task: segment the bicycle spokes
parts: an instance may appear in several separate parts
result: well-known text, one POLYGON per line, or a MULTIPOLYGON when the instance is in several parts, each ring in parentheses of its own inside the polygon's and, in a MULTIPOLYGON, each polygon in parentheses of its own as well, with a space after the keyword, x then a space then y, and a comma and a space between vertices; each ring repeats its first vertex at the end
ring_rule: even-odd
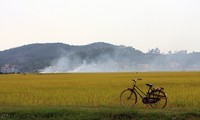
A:
POLYGON ((127 89, 128 90, 124 90, 121 94, 120 97, 120 101, 123 106, 126 107, 132 107, 136 104, 137 100, 137 96, 136 96, 135 92, 132 91, 127 89))
POLYGON ((164 108, 165 107, 167 103, 167 99, 166 95, 163 91, 158 90, 154 91, 151 95, 150 93, 150 98, 154 99, 152 100, 154 101, 150 102, 151 107, 156 108, 164 108))

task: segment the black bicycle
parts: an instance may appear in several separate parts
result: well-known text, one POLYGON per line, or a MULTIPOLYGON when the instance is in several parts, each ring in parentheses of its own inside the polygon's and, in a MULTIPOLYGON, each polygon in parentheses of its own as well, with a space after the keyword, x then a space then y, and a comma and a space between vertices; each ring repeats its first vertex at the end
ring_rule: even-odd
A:
POLYGON ((139 80, 143 80, 139 78, 140 79, 135 79, 131 80, 133 81, 133 87, 131 88, 125 89, 120 95, 120 101, 122 105, 122 106, 127 107, 134 107, 137 102, 137 94, 142 98, 142 102, 145 104, 149 104, 151 107, 156 108, 162 108, 166 107, 167 103, 167 96, 165 92, 164 93, 164 89, 163 87, 157 88, 153 88, 153 84, 146 84, 149 88, 147 92, 148 93, 144 93, 141 89, 137 87, 136 82, 139 80))

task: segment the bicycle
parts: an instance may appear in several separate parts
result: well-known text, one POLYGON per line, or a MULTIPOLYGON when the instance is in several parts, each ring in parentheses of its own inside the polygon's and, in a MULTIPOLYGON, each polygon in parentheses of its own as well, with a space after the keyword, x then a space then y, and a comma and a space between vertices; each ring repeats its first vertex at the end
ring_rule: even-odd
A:
POLYGON ((147 92, 148 93, 144 93, 138 86, 137 88, 136 82, 140 80, 143 80, 139 78, 138 79, 134 79, 132 80, 133 82, 133 86, 132 88, 128 88, 123 91, 120 95, 120 101, 122 106, 127 107, 134 107, 137 102, 137 94, 142 98, 142 102, 145 104, 149 104, 152 108, 165 108, 167 104, 167 96, 165 92, 164 93, 164 89, 163 87, 157 88, 153 88, 153 84, 146 84, 149 88, 147 92))

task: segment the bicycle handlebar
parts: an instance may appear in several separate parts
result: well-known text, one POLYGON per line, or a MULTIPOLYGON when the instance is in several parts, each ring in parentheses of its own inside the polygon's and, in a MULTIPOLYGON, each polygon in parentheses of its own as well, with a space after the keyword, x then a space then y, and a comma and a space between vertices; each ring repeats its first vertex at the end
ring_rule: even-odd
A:
POLYGON ((136 78, 138 79, 132 79, 132 81, 136 82, 138 80, 143 80, 140 78, 136 78))

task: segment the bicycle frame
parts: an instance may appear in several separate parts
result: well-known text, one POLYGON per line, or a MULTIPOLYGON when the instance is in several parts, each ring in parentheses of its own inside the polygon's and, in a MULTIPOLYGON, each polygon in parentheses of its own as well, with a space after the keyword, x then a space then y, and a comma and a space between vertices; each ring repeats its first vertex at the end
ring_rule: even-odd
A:
POLYGON ((136 80, 135 82, 134 80, 135 84, 133 84, 133 86, 132 90, 134 90, 142 99, 148 96, 148 95, 152 89, 151 88, 153 87, 149 87, 147 94, 145 93, 138 87, 136 85, 136 80))

